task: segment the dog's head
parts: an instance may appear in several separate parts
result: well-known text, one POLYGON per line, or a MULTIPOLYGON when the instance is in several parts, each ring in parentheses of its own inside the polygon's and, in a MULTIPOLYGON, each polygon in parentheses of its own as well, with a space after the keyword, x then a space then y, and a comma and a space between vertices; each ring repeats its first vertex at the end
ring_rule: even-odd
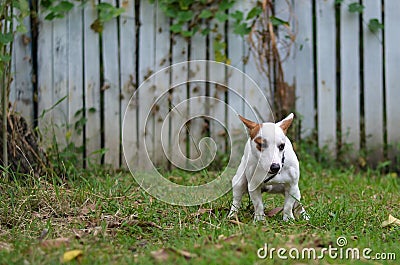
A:
POLYGON ((286 140, 286 134, 288 129, 292 123, 294 116, 292 112, 284 119, 276 123, 269 122, 260 124, 246 119, 239 115, 239 117, 248 129, 251 140, 251 152, 257 159, 260 166, 270 175, 275 175, 281 170, 284 160, 284 155, 286 140))

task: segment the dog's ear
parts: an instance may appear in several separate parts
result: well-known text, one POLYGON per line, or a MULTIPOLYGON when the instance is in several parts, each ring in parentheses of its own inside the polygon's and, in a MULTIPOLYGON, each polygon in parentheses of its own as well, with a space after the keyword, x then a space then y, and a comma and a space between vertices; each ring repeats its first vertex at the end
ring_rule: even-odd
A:
POLYGON ((292 114, 291 112, 288 116, 281 121, 276 124, 283 130, 284 134, 287 134, 287 131, 290 126, 292 123, 294 116, 293 112, 292 114))
POLYGON ((255 122, 249 120, 245 118, 240 115, 239 116, 240 120, 242 121, 249 130, 250 137, 253 139, 258 133, 262 125, 255 122))

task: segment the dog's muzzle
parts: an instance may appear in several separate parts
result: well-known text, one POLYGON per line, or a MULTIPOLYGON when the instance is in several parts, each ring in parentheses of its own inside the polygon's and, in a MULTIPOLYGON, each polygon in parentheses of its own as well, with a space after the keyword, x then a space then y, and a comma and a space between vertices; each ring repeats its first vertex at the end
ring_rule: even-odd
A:
POLYGON ((283 168, 285 159, 285 156, 283 152, 282 157, 282 167, 277 163, 272 163, 270 167, 270 169, 268 173, 272 175, 268 177, 264 180, 264 183, 266 183, 272 179, 280 172, 281 168, 283 168))

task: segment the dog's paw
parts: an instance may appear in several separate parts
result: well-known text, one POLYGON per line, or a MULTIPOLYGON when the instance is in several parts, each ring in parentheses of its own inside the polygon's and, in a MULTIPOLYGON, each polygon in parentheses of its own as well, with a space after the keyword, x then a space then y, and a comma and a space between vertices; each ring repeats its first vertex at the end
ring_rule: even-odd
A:
POLYGON ((292 215, 293 216, 287 215, 284 214, 283 217, 283 221, 286 222, 291 222, 295 220, 294 216, 292 215))
POLYGON ((303 219, 303 220, 308 221, 310 220, 310 217, 306 211, 305 211, 300 214, 303 219))
POLYGON ((230 211, 227 217, 229 219, 235 219, 238 217, 237 213, 238 215, 237 211, 230 211))
POLYGON ((265 215, 263 214, 259 215, 255 215, 254 218, 254 222, 263 221, 265 221, 265 215))

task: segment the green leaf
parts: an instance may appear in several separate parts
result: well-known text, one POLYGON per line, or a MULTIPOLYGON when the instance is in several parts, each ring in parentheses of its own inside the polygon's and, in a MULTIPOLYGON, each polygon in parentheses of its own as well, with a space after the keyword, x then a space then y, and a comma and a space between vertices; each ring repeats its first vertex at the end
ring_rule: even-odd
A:
POLYGON ((235 3, 235 1, 224 0, 219 4, 218 9, 221 11, 225 11, 231 8, 235 3))
POLYGON ((11 60, 11 56, 9 55, 0 55, 0 62, 9 62, 11 60))
POLYGON ((213 14, 209 9, 205 9, 200 13, 199 18, 205 19, 210 18, 213 14))
POLYGON ((365 8, 364 6, 356 2, 349 4, 348 8, 349 12, 354 13, 359 12, 357 13, 362 13, 364 8, 365 8))
POLYGON ((202 30, 201 33, 204 37, 205 36, 209 34, 211 30, 210 28, 206 28, 202 30))
POLYGON ((272 16, 271 15, 270 20, 273 26, 276 26, 285 25, 289 26, 289 22, 287 21, 285 21, 281 19, 274 16, 272 16))
POLYGON ((253 7, 249 12, 246 18, 246 20, 252 19, 253 18, 261 14, 262 12, 262 11, 261 7, 257 6, 255 7, 253 7))
POLYGON ((247 24, 245 23, 241 23, 234 26, 234 33, 239 35, 243 37, 245 35, 249 34, 251 30, 251 28, 247 26, 247 24))
POLYGON ((186 22, 190 21, 193 17, 194 15, 193 11, 189 10, 187 11, 182 11, 178 13, 178 18, 177 16, 178 21, 182 22, 186 22))
POLYGON ((242 14, 244 13, 238 10, 236 11, 235 12, 231 14, 231 17, 238 21, 244 20, 243 19, 244 15, 242 14))
POLYGON ((369 30, 373 33, 375 33, 382 29, 384 29, 384 25, 381 23, 380 23, 378 19, 374 18, 375 19, 370 19, 368 25, 369 30))
POLYGON ((88 112, 91 113, 95 113, 96 112, 96 108, 94 107, 92 107, 88 109, 88 112))
POLYGON ((66 1, 61 1, 58 5, 50 7, 49 6, 49 10, 54 12, 57 13, 65 13, 71 10, 74 6, 74 4, 70 2, 66 1))
POLYGON ((178 33, 182 31, 182 25, 181 23, 177 23, 172 25, 171 24, 170 31, 174 33, 178 33))
POLYGON ((218 11, 215 16, 216 19, 220 22, 225 22, 229 18, 228 14, 224 13, 225 12, 218 11))
POLYGON ((191 37, 195 34, 194 33, 193 31, 189 31, 185 30, 181 32, 182 36, 185 37, 191 37))
POLYGON ((343 3, 345 1, 343 0, 335 0, 335 5, 339 5, 343 3))
POLYGON ((0 34, 0 43, 5 44, 7 44, 13 41, 14 37, 13 33, 11 32, 4 34, 0 34))

